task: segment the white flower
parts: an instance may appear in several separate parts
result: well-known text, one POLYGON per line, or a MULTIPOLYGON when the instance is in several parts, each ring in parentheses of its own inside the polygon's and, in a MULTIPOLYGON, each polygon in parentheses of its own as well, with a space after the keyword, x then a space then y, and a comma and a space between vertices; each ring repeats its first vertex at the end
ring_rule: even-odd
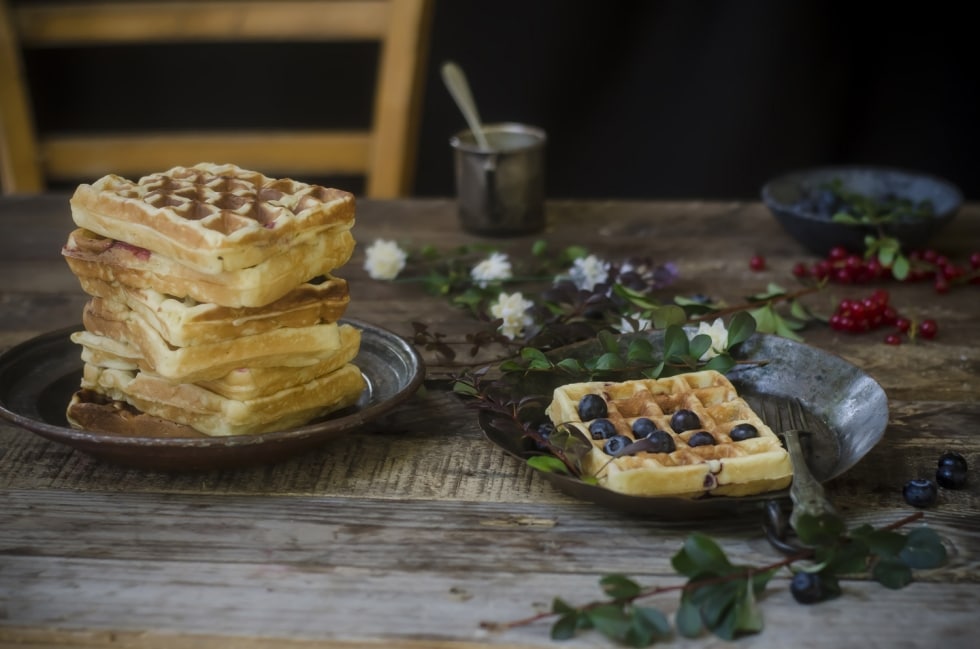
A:
POLYGON ((405 266, 408 254, 398 246, 396 242, 377 238, 365 251, 365 257, 364 268, 372 279, 385 280, 395 279, 405 266))
POLYGON ((512 294, 501 293, 495 303, 490 306, 490 313, 495 319, 499 318, 503 319, 503 323, 499 326, 499 331, 509 339, 515 339, 525 328, 534 322, 527 311, 533 306, 533 302, 525 300, 521 292, 516 292, 512 294))
POLYGON ((718 317, 710 326, 705 322, 700 322, 697 331, 688 334, 690 339, 693 339, 696 335, 705 334, 711 338, 711 345, 702 355, 699 360, 706 361, 726 351, 728 336, 728 332, 722 319, 718 317))
POLYGON ((619 329, 620 333, 630 333, 644 331, 651 329, 652 325, 652 321, 650 319, 641 317, 639 314, 632 314, 629 319, 625 317, 622 318, 619 325, 619 329))
POLYGON ((475 265, 471 271, 471 278, 476 281, 480 288, 485 288, 490 282, 510 279, 512 276, 512 267, 507 255, 499 252, 493 252, 491 256, 475 265))
POLYGON ((597 284, 605 282, 608 277, 609 264, 596 257, 595 255, 590 255, 584 258, 579 258, 574 261, 573 265, 569 271, 569 276, 579 290, 592 291, 597 284))

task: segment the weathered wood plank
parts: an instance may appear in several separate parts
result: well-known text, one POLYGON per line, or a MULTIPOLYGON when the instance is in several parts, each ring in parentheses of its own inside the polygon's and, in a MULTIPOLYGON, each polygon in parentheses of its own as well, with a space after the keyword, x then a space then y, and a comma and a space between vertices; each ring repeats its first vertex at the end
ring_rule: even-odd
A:
MULTIPOLYGON (((557 594, 576 604, 601 598, 595 574, 461 570, 428 574, 375 569, 283 564, 274 562, 224 564, 207 562, 132 561, 73 559, 56 561, 39 557, 22 557, 9 562, 4 569, 5 583, 22 589, 3 603, 8 617, 0 628, 0 642, 17 639, 17 626, 57 629, 68 647, 74 631, 113 630, 138 646, 153 646, 153 638, 179 628, 179 633, 205 637, 204 646, 220 637, 274 637, 297 641, 354 643, 368 631, 383 646, 410 646, 412 642, 451 647, 463 643, 529 647, 554 646, 548 637, 546 622, 492 634, 480 628, 481 622, 506 622, 521 619, 548 606, 557 594), (150 631, 147 645, 133 634, 150 631)), ((931 646, 940 631, 944 648, 972 648, 976 608, 970 603, 980 592, 977 584, 940 584, 918 583, 899 591, 888 591, 873 583, 844 582, 845 597, 809 608, 794 603, 782 578, 777 578, 761 601, 767 629, 752 640, 752 647, 840 648, 843 636, 833 630, 865 636, 861 643, 870 647, 909 648, 931 646), (944 611, 941 628, 930 622, 936 611, 944 611)), ((670 614, 676 609, 677 593, 666 593, 646 601, 670 614)), ((583 647, 606 646, 596 635, 586 634, 560 646, 583 647)), ((678 646, 736 646, 705 640, 696 644, 681 642, 678 646)), ((679 585, 677 578, 661 578, 657 585, 679 585)), ((174 646, 185 646, 173 635, 174 646)))

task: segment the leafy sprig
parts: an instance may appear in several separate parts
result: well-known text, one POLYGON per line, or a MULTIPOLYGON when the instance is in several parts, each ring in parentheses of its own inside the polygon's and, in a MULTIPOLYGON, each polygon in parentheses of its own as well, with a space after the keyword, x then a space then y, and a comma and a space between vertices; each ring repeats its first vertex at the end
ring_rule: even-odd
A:
POLYGON ((764 627, 763 613, 759 602, 774 577, 784 570, 817 572, 826 585, 819 602, 841 596, 838 578, 868 576, 888 588, 902 588, 912 581, 912 570, 938 568, 946 562, 946 551, 939 536, 928 527, 917 527, 905 534, 896 530, 920 519, 923 513, 917 513, 879 529, 864 524, 847 532, 843 519, 836 518, 829 527, 804 515, 797 524, 797 535, 816 545, 766 565, 752 566, 734 564, 715 541, 700 532, 689 535, 671 561, 674 571, 687 578, 686 583, 645 587, 626 575, 616 573, 602 576, 598 582, 606 598, 574 606, 561 597, 554 597, 550 611, 511 622, 483 622, 482 627, 499 632, 552 618, 551 639, 567 640, 585 631, 594 631, 624 646, 645 647, 670 639, 675 633, 693 639, 707 632, 728 641, 747 635, 760 633, 764 627), (680 601, 672 625, 668 616, 658 608, 640 604, 641 599, 680 591, 680 601))

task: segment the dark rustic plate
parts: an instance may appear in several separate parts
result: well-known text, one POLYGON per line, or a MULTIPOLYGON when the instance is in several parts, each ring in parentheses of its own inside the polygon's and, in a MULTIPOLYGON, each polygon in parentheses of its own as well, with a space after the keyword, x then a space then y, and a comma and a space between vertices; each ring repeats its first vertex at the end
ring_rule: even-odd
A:
MULTIPOLYGON (((844 473, 868 453, 882 437, 888 422, 887 397, 882 387, 863 371, 836 355, 779 336, 756 334, 732 352, 735 359, 765 361, 765 365, 741 364, 727 375, 739 393, 777 434, 782 430, 800 426, 793 419, 801 419, 802 427, 810 433, 805 440, 808 465, 817 479, 826 482, 844 473)), ((788 498, 788 490, 744 497, 707 497, 688 499, 624 495, 562 474, 539 472, 563 493, 606 507, 630 513, 674 519, 702 518, 751 510, 759 511, 768 500, 788 498)), ((536 454, 533 442, 508 418, 484 410, 480 411, 480 425, 488 439, 508 453, 523 460, 536 454)), ((555 386, 528 378, 513 386, 521 396, 538 397, 543 409, 550 400, 550 390, 555 386)), ((598 343, 590 341, 562 351, 562 357, 586 358, 597 354, 598 343)), ((629 334, 619 337, 624 345, 638 336, 648 336, 655 349, 662 349, 662 331, 646 334, 629 334)))
POLYGON ((273 463, 321 445, 326 440, 347 433, 384 414, 413 394, 424 380, 424 366, 411 344, 387 330, 360 321, 344 320, 362 331, 361 347, 355 361, 367 381, 367 388, 356 405, 301 427, 262 434, 225 437, 191 438, 128 437, 73 429, 66 423, 65 412, 72 394, 79 387, 82 369, 81 348, 70 340, 70 334, 82 328, 77 326, 45 334, 15 346, 0 356, 0 415, 18 425, 46 438, 71 446, 105 461, 151 470, 194 471, 273 463))

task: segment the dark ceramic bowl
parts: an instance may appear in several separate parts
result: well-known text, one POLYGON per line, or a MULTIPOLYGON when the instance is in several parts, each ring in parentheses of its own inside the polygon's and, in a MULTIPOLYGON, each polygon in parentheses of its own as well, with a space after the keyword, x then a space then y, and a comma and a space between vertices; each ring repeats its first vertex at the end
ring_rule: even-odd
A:
POLYGON ((897 238, 906 250, 924 247, 930 239, 954 218, 963 200, 961 191, 953 184, 943 179, 923 173, 869 166, 842 166, 809 169, 785 174, 766 183, 761 192, 762 199, 785 230, 812 253, 825 256, 833 246, 842 246, 857 254, 865 249, 865 235, 878 233, 874 227, 833 222, 832 217, 837 208, 824 188, 838 180, 842 189, 879 201, 905 199, 916 205, 928 200, 932 208, 931 216, 916 217, 912 216, 882 226, 885 234, 897 238))

